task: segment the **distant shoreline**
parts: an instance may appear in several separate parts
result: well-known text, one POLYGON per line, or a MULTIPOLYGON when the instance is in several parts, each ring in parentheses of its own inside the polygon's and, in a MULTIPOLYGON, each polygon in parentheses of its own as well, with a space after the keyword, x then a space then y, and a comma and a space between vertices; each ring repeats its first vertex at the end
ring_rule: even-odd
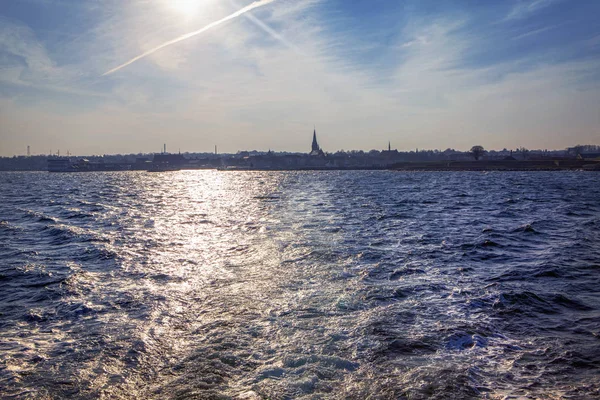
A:
POLYGON ((496 160, 462 161, 438 162, 400 163, 394 164, 390 169, 401 171, 411 170, 434 171, 554 171, 575 170, 600 171, 600 161, 580 160, 574 159, 572 160, 496 160))
MULTIPOLYGON (((521 172, 536 171, 600 171, 600 160, 588 160, 568 159, 566 160, 491 160, 469 161, 443 161, 421 162, 404 162, 383 166, 332 166, 280 167, 233 167, 221 168, 207 167, 195 168, 183 167, 179 170, 217 170, 225 172, 246 171, 374 171, 379 170, 396 171, 451 172, 466 172, 471 171, 475 172, 492 171, 521 172)), ((140 169, 121 169, 98 171, 85 171, 54 172, 58 173, 111 172, 133 171, 140 169)), ((2 169, 1 172, 43 172, 48 171, 43 169, 30 170, 2 169)))
POLYGON ((422 171, 426 172, 447 171, 465 172, 470 171, 573 171, 581 170, 588 171, 600 171, 600 161, 572 160, 561 160, 557 161, 551 160, 529 160, 493 161, 481 160, 481 161, 407 162, 397 163, 387 166, 355 167, 314 167, 292 168, 234 168, 224 169, 224 171, 238 171, 242 170, 261 171, 325 171, 348 170, 376 170, 399 171, 422 171))

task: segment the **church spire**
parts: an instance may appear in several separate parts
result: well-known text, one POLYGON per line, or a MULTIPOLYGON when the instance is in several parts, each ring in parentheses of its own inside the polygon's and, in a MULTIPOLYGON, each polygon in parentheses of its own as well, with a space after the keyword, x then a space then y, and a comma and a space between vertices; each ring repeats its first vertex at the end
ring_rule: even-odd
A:
POLYGON ((313 133, 312 150, 312 152, 317 152, 321 149, 320 148, 317 141, 316 134, 316 126, 313 133))

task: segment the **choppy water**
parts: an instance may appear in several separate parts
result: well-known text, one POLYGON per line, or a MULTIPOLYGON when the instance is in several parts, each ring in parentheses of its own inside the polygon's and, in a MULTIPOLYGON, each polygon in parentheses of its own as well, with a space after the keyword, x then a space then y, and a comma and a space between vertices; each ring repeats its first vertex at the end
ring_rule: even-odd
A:
POLYGON ((600 175, 593 173, 486 173, 304 172, 236 172, 188 171, 160 174, 142 172, 70 174, 0 173, 0 394, 6 398, 198 398, 343 399, 499 398, 525 396, 541 398, 600 398, 600 175))

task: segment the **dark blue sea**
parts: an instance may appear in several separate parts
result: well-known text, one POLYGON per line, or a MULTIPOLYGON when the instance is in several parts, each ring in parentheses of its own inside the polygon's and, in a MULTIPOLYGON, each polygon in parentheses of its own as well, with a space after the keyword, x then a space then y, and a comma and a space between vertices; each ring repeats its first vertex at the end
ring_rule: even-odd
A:
POLYGON ((22 399, 468 399, 579 399, 600 398, 600 174, 591 172, 317 172, 183 171, 162 173, 137 172, 60 174, 40 173, 0 173, 0 397, 22 399))

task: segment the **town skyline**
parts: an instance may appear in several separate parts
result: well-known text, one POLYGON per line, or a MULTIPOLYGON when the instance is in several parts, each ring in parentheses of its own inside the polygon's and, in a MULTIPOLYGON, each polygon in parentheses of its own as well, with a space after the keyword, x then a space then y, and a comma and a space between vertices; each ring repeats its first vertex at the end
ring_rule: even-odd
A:
MULTIPOLYGON (((276 149, 270 147, 266 149, 255 148, 251 149, 240 149, 233 151, 219 151, 218 145, 214 146, 212 151, 195 150, 176 148, 176 150, 167 147, 167 143, 163 143, 158 151, 139 151, 107 153, 75 153, 68 149, 66 151, 59 149, 45 153, 37 153, 32 150, 30 145, 26 146, 25 152, 20 154, 15 154, 8 156, 0 155, 0 157, 37 156, 56 156, 71 157, 135 155, 170 154, 197 154, 234 155, 242 153, 262 154, 266 153, 293 154, 323 155, 339 153, 342 152, 353 153, 361 152, 366 153, 376 151, 381 152, 392 151, 400 153, 437 152, 442 153, 450 151, 456 153, 469 153, 473 147, 481 145, 476 144, 467 149, 448 147, 446 149, 436 148, 424 148, 404 149, 393 146, 390 140, 385 148, 355 149, 333 149, 329 150, 320 145, 320 139, 317 139, 317 132, 314 128, 310 149, 307 150, 308 146, 303 150, 298 151, 283 149, 276 149)), ((487 152, 503 153, 512 152, 518 153, 523 151, 546 152, 569 152, 573 153, 578 148, 594 148, 596 152, 600 145, 591 143, 581 144, 577 143, 560 149, 551 149, 540 147, 529 148, 522 146, 512 148, 504 147, 500 149, 482 147, 487 152)))

